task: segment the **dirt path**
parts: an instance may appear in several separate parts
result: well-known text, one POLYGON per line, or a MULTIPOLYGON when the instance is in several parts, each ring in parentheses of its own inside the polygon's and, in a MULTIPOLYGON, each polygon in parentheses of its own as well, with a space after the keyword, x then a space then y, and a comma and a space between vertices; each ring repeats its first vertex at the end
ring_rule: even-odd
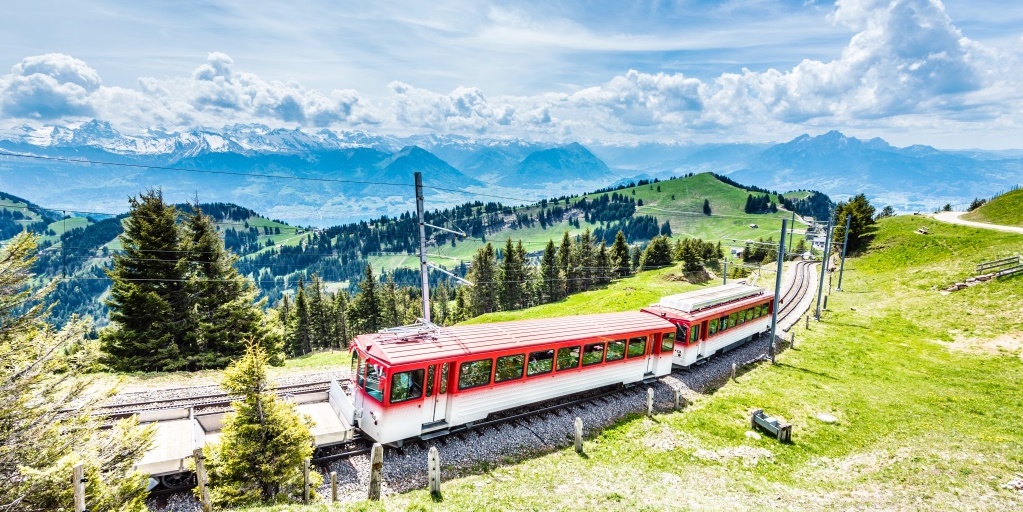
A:
POLYGON ((944 222, 985 229, 995 230, 1020 234, 1023 234, 1023 227, 1008 226, 964 220, 960 218, 965 212, 939 212, 934 215, 934 219, 944 222))

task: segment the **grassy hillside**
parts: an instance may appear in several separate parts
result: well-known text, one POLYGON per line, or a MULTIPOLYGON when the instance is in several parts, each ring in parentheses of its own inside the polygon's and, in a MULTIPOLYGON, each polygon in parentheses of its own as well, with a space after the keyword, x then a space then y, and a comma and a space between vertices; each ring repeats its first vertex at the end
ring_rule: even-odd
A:
MULTIPOLYGON (((379 504, 359 503, 351 509, 543 510, 780 509, 971 509, 1008 510, 1023 507, 1023 494, 1002 487, 1023 471, 1023 431, 1018 427, 1023 408, 1023 318, 1018 299, 1023 293, 1023 278, 988 283, 944 296, 938 289, 969 274, 976 262, 1017 252, 1023 236, 973 229, 910 216, 882 220, 868 254, 847 261, 844 292, 833 292, 823 322, 795 330, 798 346, 780 354, 777 365, 761 365, 711 395, 700 397, 686 411, 658 415, 654 418, 629 417, 586 443, 584 458, 570 449, 532 456, 471 476, 445 482, 443 500, 435 503, 425 490, 389 497, 379 504), (781 445, 768 437, 748 437, 748 412, 757 407, 793 423, 793 444, 781 445), (825 412, 838 419, 832 424, 818 418, 825 412), (923 222, 931 235, 913 233, 923 222)), ((589 312, 622 309, 643 284, 659 282, 653 272, 623 282, 604 293, 601 301, 580 296, 589 312)))
POLYGON ((973 211, 966 213, 962 218, 973 221, 1014 226, 1023 226, 1023 189, 1017 189, 995 198, 973 211))

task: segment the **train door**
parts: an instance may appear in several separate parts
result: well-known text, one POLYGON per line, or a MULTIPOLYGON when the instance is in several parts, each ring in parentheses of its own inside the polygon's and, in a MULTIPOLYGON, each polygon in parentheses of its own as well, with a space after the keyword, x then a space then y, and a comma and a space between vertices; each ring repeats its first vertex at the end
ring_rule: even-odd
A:
POLYGON ((657 355, 658 350, 655 343, 660 341, 654 336, 647 336, 647 341, 646 348, 647 352, 646 363, 646 374, 651 374, 655 372, 657 355))
POLYGON ((445 363, 430 365, 427 368, 427 372, 426 383, 427 381, 424 417, 423 424, 435 423, 445 420, 446 416, 450 379, 452 371, 452 363, 446 361, 445 363))

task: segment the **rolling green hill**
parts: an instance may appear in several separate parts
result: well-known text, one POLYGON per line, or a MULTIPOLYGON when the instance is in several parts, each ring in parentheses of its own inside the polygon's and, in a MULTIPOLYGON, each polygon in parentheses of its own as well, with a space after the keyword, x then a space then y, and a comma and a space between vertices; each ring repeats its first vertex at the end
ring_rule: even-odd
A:
POLYGON ((1023 226, 1023 189, 1017 189, 996 197, 974 210, 965 214, 961 218, 973 221, 1014 226, 1023 226))

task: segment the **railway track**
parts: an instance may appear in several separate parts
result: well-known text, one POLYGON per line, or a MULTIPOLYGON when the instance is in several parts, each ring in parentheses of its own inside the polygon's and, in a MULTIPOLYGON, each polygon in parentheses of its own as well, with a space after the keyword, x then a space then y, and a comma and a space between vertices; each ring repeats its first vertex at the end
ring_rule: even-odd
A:
POLYGON ((818 262, 814 261, 801 261, 795 263, 793 269, 795 273, 792 281, 789 287, 785 290, 780 299, 781 305, 778 315, 779 320, 786 318, 794 312, 808 291, 812 282, 812 275, 813 269, 818 262))

